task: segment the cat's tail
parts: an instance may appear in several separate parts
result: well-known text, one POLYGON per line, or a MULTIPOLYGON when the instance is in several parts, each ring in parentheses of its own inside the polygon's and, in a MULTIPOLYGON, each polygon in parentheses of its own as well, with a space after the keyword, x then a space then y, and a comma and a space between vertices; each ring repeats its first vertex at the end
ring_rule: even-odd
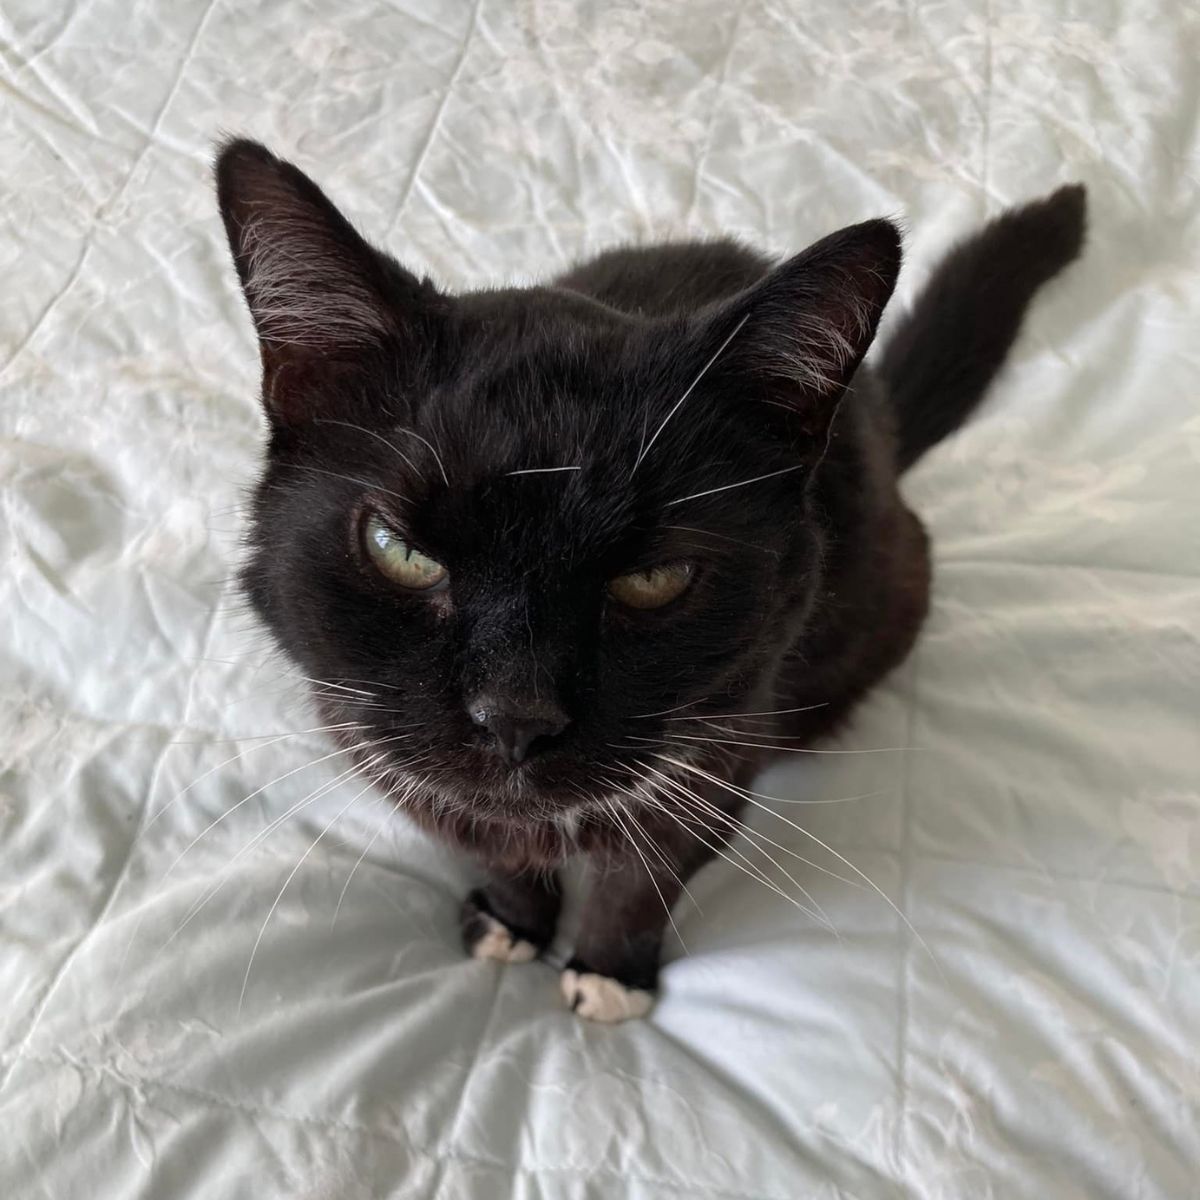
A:
POLYGON ((1003 213, 948 254, 886 344, 877 367, 890 389, 898 416, 898 464, 901 471, 962 424, 980 402, 1019 331, 1023 313, 1037 290, 1080 254, 1086 229, 1086 193, 1082 184, 1068 185, 1041 199, 1003 213))

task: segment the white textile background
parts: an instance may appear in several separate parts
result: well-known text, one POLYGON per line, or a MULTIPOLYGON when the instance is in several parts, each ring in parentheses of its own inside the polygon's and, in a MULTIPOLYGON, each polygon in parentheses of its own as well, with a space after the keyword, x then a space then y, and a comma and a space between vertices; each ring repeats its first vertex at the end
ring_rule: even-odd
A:
MULTIPOLYGON (((1200 1196, 1200 349, 1200 17, 1179 0, 599 2, 5 0, 0 11, 0 493, 0 1194, 10 1197, 545 1198, 1192 1200, 1200 1196), (1045 292, 983 414, 913 473, 907 490, 936 538, 935 608, 916 653, 869 703, 840 746, 901 750, 788 762, 765 775, 761 790, 787 801, 869 795, 844 804, 774 806, 867 872, 910 919, 936 961, 879 895, 806 869, 802 880, 836 924, 841 941, 721 862, 703 870, 679 913, 659 1006, 647 1022, 593 1028, 565 1012, 549 965, 503 969, 461 957, 455 919, 468 868, 405 829, 364 796, 310 855, 274 910, 238 1009, 250 949, 289 870, 354 791, 344 785, 255 844, 256 833, 340 769, 321 736, 229 741, 306 726, 294 687, 233 603, 240 489, 253 473, 261 433, 251 332, 229 268, 207 176, 213 138, 222 129, 254 135, 314 173, 368 234, 449 285, 532 278, 622 239, 726 231, 784 253, 846 223, 893 213, 909 227, 902 304, 952 239, 1004 207, 1076 178, 1089 184, 1092 219, 1087 257, 1045 292), (266 788, 168 867, 211 821, 263 784, 266 788)), ((815 843, 776 816, 757 813, 755 826, 799 854, 815 843)))

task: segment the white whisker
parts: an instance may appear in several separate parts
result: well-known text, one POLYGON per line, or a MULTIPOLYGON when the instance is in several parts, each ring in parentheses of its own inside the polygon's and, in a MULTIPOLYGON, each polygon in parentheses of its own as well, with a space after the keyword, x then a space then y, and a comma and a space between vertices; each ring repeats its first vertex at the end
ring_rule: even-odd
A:
POLYGON ((693 720, 706 721, 784 715, 815 710, 827 706, 828 702, 818 704, 775 710, 718 714, 699 714, 682 717, 672 717, 666 718, 673 721, 693 720))
MULTIPOLYGON (((684 881, 664 854, 637 819, 635 813, 630 809, 624 809, 624 816, 641 835, 646 847, 674 880, 698 912, 702 912, 700 906, 684 881)), ((662 811, 663 807, 644 782, 635 786, 634 796, 656 811, 662 811)))
MULTIPOLYGON (((337 820, 347 812, 374 784, 369 780, 367 785, 356 794, 320 831, 289 873, 271 905, 255 940, 246 968, 239 996, 237 1011, 240 1016, 255 957, 271 918, 276 910, 288 886, 309 856, 337 820)), ((375 766, 384 756, 380 755, 370 762, 366 769, 375 766)))
POLYGON ((519 469, 507 472, 506 476, 517 476, 552 473, 581 471, 582 467, 578 465, 565 466, 540 468, 519 469))
MULTIPOLYGON (((726 812, 702 797, 692 789, 686 788, 678 781, 667 779, 673 784, 679 798, 689 800, 698 807, 699 812, 710 820, 715 817, 735 832, 741 832, 747 839, 752 847, 774 867, 781 872, 809 903, 815 911, 814 915, 827 926, 834 935, 840 938, 834 925, 821 906, 804 886, 773 856, 759 844, 759 839, 815 869, 847 882, 844 878, 823 868, 755 830, 732 814, 726 812)), ((736 852, 731 843, 729 849, 736 852)))
MULTIPOLYGON (((291 806, 280 816, 273 820, 244 846, 221 869, 219 879, 185 916, 184 920, 164 945, 163 949, 175 939, 195 916, 227 882, 231 870, 242 858, 294 815, 323 797, 347 779, 359 773, 360 768, 356 763, 352 765, 291 806)), ((354 748, 363 752, 372 750, 401 738, 386 738, 354 748)))
POLYGON ((230 740, 258 740, 260 744, 246 749, 224 760, 197 777, 178 792, 152 815, 138 835, 139 842, 157 821, 167 811, 194 787, 220 769, 254 752, 292 737, 352 728, 363 728, 360 722, 343 722, 338 724, 278 734, 264 735, 266 741, 257 738, 234 739, 230 740))
MULTIPOLYGON (((849 886, 861 888, 862 884, 811 860, 793 849, 778 842, 700 795, 694 789, 686 788, 682 781, 660 772, 643 762, 643 769, 650 770, 676 789, 683 789, 695 801, 705 806, 723 821, 730 822, 753 843, 763 842, 803 864, 849 886)), ((786 869, 767 856, 781 871, 786 869)))
MULTIPOLYGON (((906 747, 889 747, 854 749, 795 747, 782 746, 762 741, 757 742, 705 736, 693 734, 677 734, 672 735, 675 740, 715 745, 728 745, 767 750, 771 752, 837 756, 895 753, 903 751, 906 747)), ((654 742, 655 739, 636 737, 638 741, 654 742)))
POLYGON ((940 973, 944 976, 939 963, 928 944, 908 918, 887 894, 857 866, 810 831, 760 802, 744 790, 696 767, 676 762, 668 757, 659 755, 665 760, 694 771, 735 795, 741 795, 749 803, 775 817, 815 842, 845 865, 858 876, 887 903, 928 955, 940 973))
POLYGON ((386 817, 365 845, 365 846, 353 865, 341 889, 330 926, 331 931, 335 925, 343 902, 355 873, 376 841, 386 828, 386 817))
POLYGON ((665 806, 662 811, 680 827, 713 853, 755 882, 761 884, 788 903, 815 920, 822 921, 817 913, 787 893, 773 881, 753 862, 728 842, 724 844, 709 842, 696 831, 696 823, 707 832, 715 832, 705 823, 694 817, 689 821, 683 820, 680 815, 665 806), (735 854, 740 861, 736 861, 728 855, 735 854))
MULTIPOLYGON (((375 680, 361 679, 353 677, 343 677, 338 681, 342 684, 353 683, 367 684, 371 689, 377 690, 382 689, 393 691, 398 691, 407 693, 407 689, 400 685, 388 684, 375 680)), ((332 681, 317 681, 315 682, 327 683, 332 681)))
POLYGON ((671 912, 671 907, 666 900, 647 860, 621 819, 618 807, 613 801, 607 801, 606 807, 638 856, 642 863, 643 867, 663 906, 668 920, 671 925, 685 952, 689 953, 671 912))
POLYGON ((382 443, 396 454, 410 469, 414 471, 423 479, 423 475, 420 470, 409 457, 385 437, 374 431, 352 423, 330 418, 317 418, 314 423, 336 425, 363 433, 382 443))
POLYGON ((805 464, 797 464, 742 481, 713 488, 669 501, 664 507, 668 507, 728 490, 738 488, 803 469, 805 464))
POLYGON ((741 541, 713 531, 679 525, 665 525, 661 528, 672 530, 690 532, 724 541, 740 547, 750 549, 779 558, 781 552, 741 541))
POLYGON ((407 502, 409 497, 384 487, 378 483, 313 466, 307 464, 291 463, 288 468, 292 470, 308 471, 355 484, 367 489, 385 494, 407 502))
POLYGON ((353 764, 332 779, 320 785, 290 807, 280 816, 271 821, 242 847, 219 871, 217 880, 189 908, 183 919, 159 949, 158 953, 165 951, 220 890, 229 877, 229 873, 237 862, 294 815, 332 791, 343 782, 355 774, 356 769, 353 764))
POLYGON ((331 688, 357 694, 369 698, 373 698, 373 693, 367 689, 349 687, 345 684, 340 682, 299 675, 299 678, 311 684, 324 688, 331 688))
POLYGON ((744 325, 749 318, 747 313, 738 323, 700 370, 696 377, 669 411, 652 436, 641 448, 630 475, 632 477, 667 425, 744 325))
POLYGON ((647 714, 637 714, 631 719, 648 719, 660 717, 670 713, 674 713, 703 702, 705 698, 701 698, 681 704, 669 709, 647 714))
MULTIPOLYGON (((363 723, 355 721, 347 721, 334 724, 281 732, 277 730, 258 734, 243 734, 225 738, 209 737, 190 739, 173 739, 166 744, 170 745, 212 746, 246 742, 271 742, 299 736, 318 734, 348 728, 367 728, 363 723)), ((245 751, 226 760, 214 770, 261 747, 250 747, 245 751)), ((200 782, 200 777, 195 782, 200 782)))
POLYGON ((396 427, 396 432, 405 434, 416 439, 426 446, 435 459, 446 487, 450 487, 448 476, 441 457, 431 442, 413 430, 403 427, 396 427))
POLYGON ((230 807, 224 810, 185 846, 170 864, 159 881, 160 885, 170 876, 189 851, 210 832, 243 806, 268 789, 302 771, 342 754, 348 753, 350 748, 339 748, 329 753, 291 769, 262 785, 230 807))

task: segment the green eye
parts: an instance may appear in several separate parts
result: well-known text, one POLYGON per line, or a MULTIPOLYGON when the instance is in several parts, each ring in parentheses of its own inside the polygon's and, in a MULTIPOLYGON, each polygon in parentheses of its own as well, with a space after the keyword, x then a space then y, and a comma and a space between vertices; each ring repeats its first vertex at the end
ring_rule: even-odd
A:
POLYGON ((619 576, 608 583, 608 592, 611 597, 627 607, 646 610, 663 607, 681 595, 689 585, 693 574, 693 566, 688 563, 673 563, 619 576))
POLYGON ((448 572, 443 565, 417 551, 373 514, 367 520, 365 534, 366 550, 380 570, 394 582, 407 589, 417 591, 428 591, 436 589, 448 579, 448 572))

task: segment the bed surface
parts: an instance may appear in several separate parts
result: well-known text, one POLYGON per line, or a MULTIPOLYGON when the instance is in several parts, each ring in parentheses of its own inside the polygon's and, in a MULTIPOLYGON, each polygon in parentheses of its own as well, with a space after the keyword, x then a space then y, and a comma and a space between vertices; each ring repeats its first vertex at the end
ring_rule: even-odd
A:
POLYGON ((123 4, 19 0, 0 15, 0 870, 0 1191, 5 1197, 537 1198, 1193 1200, 1200 1195, 1200 78, 1200 17, 1188 3, 994 0, 941 4, 433 2, 123 4), (782 253, 852 221, 899 214, 909 228, 902 305, 949 242, 1005 206, 1077 179, 1089 185, 1093 230, 1085 259, 1043 293, 988 404, 969 429, 931 454, 905 485, 936 541, 935 605, 920 645, 833 749, 873 752, 798 757, 764 774, 756 830, 862 884, 841 855, 884 893, 798 868, 838 937, 724 862, 705 868, 678 910, 659 1005, 647 1021, 597 1028, 565 1012, 551 966, 502 967, 461 957, 455 915, 471 869, 411 831, 346 779, 288 673, 240 606, 233 586, 242 494, 259 450, 255 352, 207 180, 212 140, 221 129, 252 134, 314 173, 370 236, 448 285, 529 279, 619 240, 724 231, 782 253))

